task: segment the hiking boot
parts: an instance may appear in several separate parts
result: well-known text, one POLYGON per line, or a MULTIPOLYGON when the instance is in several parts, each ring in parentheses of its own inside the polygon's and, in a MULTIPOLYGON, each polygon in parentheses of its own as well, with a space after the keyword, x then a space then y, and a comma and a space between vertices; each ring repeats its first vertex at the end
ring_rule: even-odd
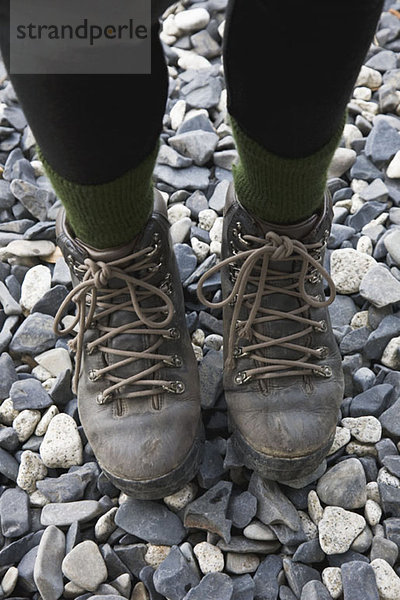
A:
POLYGON ((331 227, 332 213, 330 195, 326 192, 322 211, 295 225, 278 225, 265 222, 253 216, 239 203, 231 184, 225 207, 221 262, 204 274, 199 283, 199 300, 210 307, 200 288, 205 280, 221 268, 223 301, 212 306, 223 307, 224 331, 224 386, 235 450, 245 465, 268 479, 286 481, 307 475, 317 468, 330 449, 334 436, 344 388, 340 354, 331 327, 328 306, 334 299, 335 291, 333 281, 322 266, 325 247, 331 227), (328 282, 330 298, 325 299, 323 278, 328 282))
POLYGON ((114 485, 126 493, 142 499, 161 498, 176 491, 195 476, 201 458, 202 440, 198 370, 186 324, 182 288, 170 239, 165 206, 162 197, 156 192, 153 212, 144 229, 132 242, 117 248, 97 250, 76 239, 69 229, 64 210, 60 211, 57 223, 58 243, 70 268, 74 287, 62 304, 55 319, 55 329, 60 336, 79 331, 71 343, 76 355, 74 386, 77 393, 80 420, 91 447, 104 473, 114 485), (77 317, 65 329, 59 331, 61 318, 71 299, 77 304, 77 317))

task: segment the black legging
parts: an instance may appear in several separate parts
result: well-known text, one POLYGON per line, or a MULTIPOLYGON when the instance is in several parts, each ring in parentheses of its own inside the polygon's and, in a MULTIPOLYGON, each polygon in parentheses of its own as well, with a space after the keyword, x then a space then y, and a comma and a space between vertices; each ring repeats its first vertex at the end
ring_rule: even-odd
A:
MULTIPOLYGON (((339 126, 354 83, 374 33, 384 0, 337 0, 328 3, 321 0, 230 0, 227 12, 224 42, 224 59, 229 111, 246 133, 273 153, 287 157, 304 157, 318 150, 329 140, 339 126)), ((105 183, 114 179, 135 166, 153 149, 161 131, 168 87, 168 75, 163 51, 158 36, 157 18, 168 4, 168 0, 152 0, 153 16, 156 23, 152 29, 152 75, 15 75, 10 78, 40 148, 53 169, 70 181, 83 184, 105 183)), ((0 0, 0 28, 2 53, 8 66, 8 0, 0 0)))

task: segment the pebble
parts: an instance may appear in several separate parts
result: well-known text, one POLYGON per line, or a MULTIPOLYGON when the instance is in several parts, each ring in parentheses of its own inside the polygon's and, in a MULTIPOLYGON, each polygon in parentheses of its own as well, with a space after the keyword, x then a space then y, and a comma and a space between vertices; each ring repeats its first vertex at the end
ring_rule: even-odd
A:
POLYGON ((283 566, 287 581, 291 589, 297 598, 302 594, 302 590, 307 583, 311 581, 320 581, 320 575, 317 570, 307 565, 303 565, 302 563, 294 561, 288 558, 283 558, 283 566))
POLYGON ((364 470, 359 460, 355 458, 350 458, 331 467, 320 479, 317 485, 317 493, 320 500, 326 504, 337 506, 347 509, 356 509, 364 507, 367 499, 366 490, 366 480, 364 470))
POLYGON ((328 555, 345 553, 348 550, 355 539, 363 530, 366 524, 364 517, 356 513, 345 510, 341 507, 327 506, 324 511, 323 517, 318 525, 319 533, 319 539, 322 550, 328 555))
POLYGON ((221 572, 224 568, 224 557, 221 551, 218 547, 212 545, 207 542, 202 542, 194 546, 193 551, 198 561, 199 566, 202 573, 206 574, 214 572, 221 572))
POLYGON ((18 569, 15 567, 9 567, 3 577, 1 581, 1 589, 5 597, 10 596, 14 590, 17 583, 18 577, 18 569))
POLYGON ((4 491, 0 498, 1 530, 4 537, 9 538, 15 538, 20 537, 29 532, 31 522, 29 508, 29 499, 27 494, 22 490, 17 487, 15 488, 9 488, 4 491))
POLYGON ((39 411, 26 409, 18 413, 18 414, 13 421, 12 425, 17 434, 18 438, 20 442, 25 442, 34 432, 37 425, 41 418, 41 414, 39 411))
POLYGON ((397 151, 396 153, 390 162, 387 168, 386 173, 387 177, 394 179, 400 178, 400 151, 397 151))
POLYGON ((54 416, 51 420, 49 424, 40 448, 40 454, 44 464, 50 468, 68 468, 72 466, 82 464, 82 443, 77 426, 73 418, 66 414, 61 413, 54 416))
POLYGON ((377 559, 383 559, 392 567, 394 566, 399 554, 399 550, 396 544, 390 540, 383 537, 375 536, 372 541, 371 549, 370 554, 370 558, 371 562, 377 559))
POLYGON ((319 581, 311 580, 304 585, 301 595, 300 600, 331 600, 330 596, 325 586, 319 581))
POLYGON ((40 382, 34 379, 25 379, 13 383, 10 392, 10 397, 13 403, 13 407, 18 411, 22 411, 26 409, 33 410, 42 410, 47 408, 52 404, 52 400, 43 387, 40 382))
POLYGON ((60 527, 69 526, 75 522, 84 523, 93 519, 99 515, 102 511, 102 506, 96 500, 80 500, 82 501, 63 503, 51 503, 43 507, 41 514, 41 524, 45 526, 54 525, 60 527))
POLYGON ((181 521, 177 515, 172 512, 165 506, 154 502, 138 500, 131 498, 122 504, 115 515, 115 523, 125 531, 142 539, 150 543, 161 545, 172 545, 180 543, 186 534, 181 521), (162 523, 162 531, 160 528, 160 523, 162 523))
POLYGON ((227 509, 232 487, 232 482, 220 481, 205 493, 201 496, 192 502, 186 507, 184 517, 184 523, 185 527, 193 527, 210 531, 219 535, 225 542, 229 542, 231 536, 230 532, 231 528, 231 521, 226 518, 227 509))
POLYGON ((363 253, 358 252, 353 249, 338 249, 333 251, 331 257, 331 275, 336 287, 338 293, 345 294, 350 294, 358 292, 362 281, 365 274, 376 265, 375 259, 363 253))
POLYGON ((165 560, 160 565, 156 570, 154 574, 154 586, 158 593, 172 600, 178 600, 184 597, 189 590, 199 584, 200 578, 185 558, 180 550, 177 546, 173 546, 165 560))
POLYGON ((377 70, 368 66, 362 65, 361 69, 357 78, 355 85, 356 87, 361 86, 366 86, 372 90, 376 90, 381 86, 382 82, 382 77, 381 73, 377 70))
POLYGON ((394 303, 400 301, 400 283, 385 267, 378 265, 374 265, 363 276, 359 286, 360 295, 377 307, 381 308, 394 303))
MULTIPOLYGON (((43 265, 38 265, 28 270, 21 287, 21 295, 20 304, 24 311, 28 314, 34 306, 51 287, 51 272, 49 268, 43 265)), ((49 254, 50 252, 45 253, 49 254)))
POLYGON ((197 490, 197 486, 194 482, 190 482, 187 484, 177 492, 169 496, 164 497, 163 501, 169 508, 175 512, 177 512, 183 509, 195 498, 197 490))
POLYGON ((21 314, 22 310, 20 306, 10 293, 8 289, 4 283, 0 281, 0 305, 2 305, 5 315, 17 315, 21 314))
POLYGON ((62 564, 65 554, 65 535, 61 530, 53 526, 49 526, 45 530, 40 542, 35 563, 33 576, 36 586, 43 600, 58 600, 62 595, 64 589, 62 571, 62 564))
POLYGON ((40 313, 32 313, 22 323, 16 331, 10 344, 10 350, 16 354, 21 354, 36 355, 49 349, 55 345, 56 339, 53 329, 54 318, 49 315, 45 315, 40 313))
POLYGON ((341 177, 346 171, 352 167, 356 160, 357 155, 355 151, 351 149, 340 147, 336 149, 328 170, 328 178, 341 177))
POLYGON ((257 514, 257 518, 266 525, 275 524, 283 524, 295 531, 300 528, 300 521, 299 516, 295 508, 288 498, 283 493, 276 482, 268 480, 264 480, 255 473, 252 474, 249 486, 248 491, 256 497, 258 502, 257 514))
POLYGON ((246 554, 240 554, 236 553, 228 552, 226 556, 226 569, 227 571, 236 575, 242 575, 247 573, 251 573, 255 572, 259 565, 260 561, 259 557, 255 554, 248 553, 246 554))
POLYGON ((374 571, 380 600, 397 600, 400 596, 400 579, 390 565, 384 559, 377 558, 371 562, 371 566, 374 571))
POLYGON ((94 531, 96 540, 100 543, 107 541, 107 540, 111 534, 117 527, 115 523, 115 515, 118 509, 117 507, 113 507, 107 512, 98 519, 95 525, 94 531))
POLYGON ((210 14, 206 9, 202 8, 193 8, 193 9, 185 11, 180 12, 175 15, 175 24, 181 34, 190 33, 197 30, 205 28, 208 24, 210 19, 210 14))
POLYGON ((229 600, 237 598, 237 600, 246 600, 241 596, 232 596, 235 584, 228 575, 220 573, 211 573, 203 577, 199 584, 190 590, 183 600, 229 600))
POLYGON ((106 581, 108 573, 106 565, 98 547, 92 540, 87 540, 80 543, 71 550, 65 557, 62 562, 62 572, 64 576, 83 589, 94 592, 100 584, 106 581))
POLYGON ((145 556, 145 562, 155 569, 157 569, 159 565, 163 562, 168 555, 170 551, 170 546, 149 544, 145 556))
POLYGON ((35 430, 35 435, 39 437, 44 436, 53 417, 59 413, 58 406, 52 405, 44 413, 35 430))
POLYGON ((322 581, 328 590, 333 600, 336 600, 342 596, 343 588, 342 584, 341 569, 338 567, 327 567, 321 572, 322 581))
POLYGON ((381 439, 382 427, 378 419, 372 416, 364 416, 366 417, 350 418, 350 417, 342 419, 342 425, 350 430, 352 436, 361 442, 370 443, 376 443, 381 439))
POLYGON ((213 132, 198 130, 175 134, 177 135, 169 138, 169 143, 177 152, 186 157, 190 157, 197 166, 202 166, 209 162, 212 157, 218 142, 218 135, 213 132))

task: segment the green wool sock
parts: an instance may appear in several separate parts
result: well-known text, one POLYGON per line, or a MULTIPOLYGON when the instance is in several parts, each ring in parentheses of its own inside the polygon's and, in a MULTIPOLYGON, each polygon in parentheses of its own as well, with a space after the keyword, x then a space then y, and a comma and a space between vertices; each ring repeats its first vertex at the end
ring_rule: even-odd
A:
POLYGON ((286 158, 278 156, 270 152, 248 136, 240 127, 233 117, 230 118, 239 156, 239 163, 233 167, 233 174, 235 187, 238 198, 243 206, 263 220, 276 223, 293 223, 303 220, 312 214, 321 206, 327 179, 327 171, 335 150, 340 141, 344 124, 346 120, 344 116, 342 126, 327 144, 314 154, 301 158, 286 158))
POLYGON ((98 249, 108 248, 122 245, 130 241, 140 232, 150 215, 153 204, 153 194, 152 175, 158 152, 158 143, 155 149, 140 164, 114 180, 103 184, 83 185, 67 180, 53 170, 39 149, 40 159, 57 195, 65 208, 68 221, 76 236, 83 241, 98 249))

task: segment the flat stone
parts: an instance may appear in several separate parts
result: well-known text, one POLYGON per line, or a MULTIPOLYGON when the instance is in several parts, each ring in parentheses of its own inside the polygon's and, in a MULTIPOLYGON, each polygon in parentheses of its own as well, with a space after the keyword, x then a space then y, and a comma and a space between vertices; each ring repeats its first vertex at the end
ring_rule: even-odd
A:
POLYGON ((185 596, 183 600, 230 600, 236 596, 232 596, 234 589, 234 584, 228 575, 221 573, 211 573, 203 577, 199 584, 191 589, 185 596))
POLYGON ((204 29, 208 24, 210 20, 210 15, 208 11, 204 8, 193 8, 190 10, 183 11, 175 15, 175 24, 182 34, 189 33, 197 30, 204 29))
POLYGON ((184 156, 193 159, 194 163, 199 166, 205 165, 211 158, 217 145, 219 139, 217 134, 200 130, 196 130, 178 134, 169 138, 168 142, 174 149, 184 156))
POLYGON ((366 416, 362 417, 354 418, 349 417, 342 420, 342 425, 350 430, 352 436, 358 440, 365 443, 376 443, 381 439, 382 429, 380 422, 374 416, 366 416))
POLYGON ((200 579, 191 567, 177 546, 173 546, 170 551, 167 557, 156 570, 154 574, 154 586, 157 592, 165 596, 171 600, 180 600, 185 596, 187 591, 199 584, 200 579))
POLYGON ((350 177, 354 179, 359 179, 367 181, 372 181, 377 178, 380 178, 382 175, 381 171, 373 164, 373 162, 366 157, 364 152, 363 152, 357 156, 357 158, 350 171, 350 177))
POLYGON ((53 526, 49 526, 45 530, 40 542, 33 575, 36 586, 43 600, 58 600, 62 595, 64 587, 63 583, 62 564, 65 554, 65 535, 61 530, 53 526))
POLYGON ((226 570, 230 573, 237 575, 255 572, 259 565, 260 561, 259 557, 255 554, 248 553, 242 554, 228 552, 226 558, 226 570))
POLYGON ((255 586, 255 598, 260 598, 260 600, 267 599, 277 599, 279 590, 278 577, 283 565, 282 560, 279 556, 272 555, 265 558, 260 564, 253 579, 255 586))
POLYGON ((224 540, 220 540, 216 543, 218 547, 225 552, 230 552, 242 554, 250 553, 251 554, 270 554, 276 551, 281 545, 279 541, 275 538, 274 540, 268 541, 255 540, 249 539, 243 536, 232 536, 229 542, 224 542, 224 540))
POLYGON ((254 591, 255 585, 252 577, 248 574, 235 577, 233 581, 233 593, 232 600, 254 600, 254 591))
POLYGON ((45 465, 50 468, 68 468, 72 466, 82 464, 82 443, 76 423, 73 418, 66 414, 61 413, 54 416, 49 425, 40 448, 40 455, 45 465))
POLYGON ((318 525, 319 531, 319 539, 322 550, 328 555, 345 553, 348 550, 355 539, 363 530, 366 524, 364 517, 355 513, 347 511, 340 507, 327 506, 324 511, 323 517, 318 525))
POLYGON ((309 566, 294 561, 288 558, 283 558, 283 566, 287 581, 291 589, 297 598, 300 596, 303 588, 309 581, 313 581, 315 580, 320 581, 320 575, 317 570, 309 566))
POLYGON ((394 437, 396 439, 400 439, 400 397, 392 406, 380 415, 379 419, 384 430, 390 437, 394 437))
POLYGON ((146 562, 145 557, 147 550, 147 545, 140 543, 135 544, 129 544, 122 546, 115 546, 115 552, 119 559, 125 564, 127 568, 135 577, 139 577, 139 574, 142 568, 146 566, 146 562))
POLYGON ((67 502, 71 502, 83 499, 85 490, 87 483, 76 473, 66 473, 57 478, 47 478, 36 482, 37 488, 49 501, 54 503, 67 502))
POLYGON ((385 383, 377 385, 354 397, 350 405, 350 414, 352 417, 367 416, 371 415, 378 417, 384 412, 389 405, 391 395, 393 388, 391 385, 385 383))
POLYGON ((318 563, 324 561, 325 555, 320 546, 318 538, 317 537, 302 543, 299 545, 296 551, 293 556, 293 561, 303 563, 309 564, 318 563))
POLYGON ((347 248, 343 249, 334 250, 331 255, 331 275, 336 287, 338 293, 345 294, 358 293, 361 282, 364 276, 370 269, 376 265, 375 259, 366 254, 358 252, 353 249, 347 248))
POLYGON ((131 498, 120 506, 115 516, 115 523, 124 530, 150 543, 162 545, 171 545, 180 543, 185 536, 185 530, 179 517, 168 509, 166 506, 150 501, 138 500, 131 498))
POLYGON ((254 495, 258 500, 257 517, 262 522, 267 525, 272 524, 283 524, 295 531, 299 530, 301 526, 298 514, 294 506, 282 492, 276 482, 268 480, 264 480, 254 472, 249 483, 248 491, 254 495))
POLYGON ((195 500, 186 507, 184 515, 184 523, 185 527, 193 527, 206 530, 217 534, 229 543, 230 537, 231 521, 226 518, 227 509, 232 488, 232 482, 220 481, 204 494, 195 500))
POLYGON ((250 492, 246 491, 240 494, 231 496, 231 499, 228 508, 228 517, 232 522, 233 526, 243 530, 251 521, 256 514, 257 510, 257 499, 250 492))
POLYGON ((45 221, 47 217, 47 213, 54 197, 54 193, 50 193, 46 190, 21 179, 14 179, 11 183, 11 190, 13 194, 21 203, 31 215, 41 221, 45 221))
POLYGON ((41 417, 40 411, 27 409, 22 411, 17 415, 13 421, 13 426, 18 436, 19 442, 25 442, 34 432, 37 425, 41 417))
POLYGON ((90 540, 86 540, 74 547, 65 557, 62 562, 62 571, 65 576, 78 586, 85 590, 91 591, 95 591, 102 582, 106 581, 108 575, 106 566, 97 544, 90 540))
POLYGON ((375 536, 372 541, 371 549, 370 554, 370 558, 371 562, 378 558, 385 560, 392 568, 394 566, 399 554, 399 550, 396 544, 392 541, 382 537, 375 536))
POLYGON ((0 370, 1 374, 0 385, 0 401, 8 398, 12 384, 18 380, 18 376, 14 366, 13 360, 8 353, 4 352, 0 355, 0 370))
POLYGON ((175 169, 166 165, 157 165, 155 168, 154 174, 156 178, 176 189, 198 190, 205 190, 209 184, 209 171, 206 167, 192 166, 182 169, 175 169))
POLYGON ((58 503, 48 504, 43 507, 41 515, 41 524, 45 526, 54 525, 60 527, 70 526, 73 522, 84 523, 90 521, 98 516, 103 510, 101 504, 94 500, 82 500, 82 501, 63 503, 58 503))
POLYGON ((364 275, 360 284, 359 290, 362 297, 371 302, 374 306, 381 307, 400 301, 400 283, 387 269, 382 266, 377 265, 368 270, 368 272, 364 275))
POLYGON ((21 307, 11 294, 9 290, 4 283, 0 281, 0 304, 3 308, 5 315, 20 315, 22 311, 21 307))
POLYGON ((327 589, 320 581, 313 580, 306 583, 303 587, 301 595, 300 600, 331 600, 331 597, 327 589))
POLYGON ((365 150, 366 156, 372 160, 377 166, 381 166, 391 160, 396 153, 400 150, 400 137, 399 132, 385 121, 377 121, 367 139, 365 150))
POLYGON ((386 346, 392 338, 392 337, 400 335, 400 319, 394 315, 388 315, 382 319, 378 326, 370 335, 365 346, 364 351, 365 355, 370 359, 376 360, 380 359, 386 346))
POLYGON ((335 151, 334 155, 331 161, 328 172, 328 178, 341 177, 346 171, 352 167, 356 159, 357 155, 355 151, 351 149, 338 147, 335 151))
POLYGON ((13 538, 20 537, 29 532, 31 522, 29 508, 29 496, 23 491, 17 487, 15 488, 9 488, 4 491, 0 498, 1 530, 5 538, 13 538))
POLYGON ((391 485, 387 485, 384 483, 379 483, 379 492, 381 500, 381 504, 383 509, 384 514, 388 517, 400 517, 400 488, 391 485))
POLYGON ((21 411, 25 409, 36 410, 42 410, 47 408, 52 404, 52 400, 39 381, 32 378, 14 382, 10 391, 10 397, 13 403, 14 409, 21 411))
POLYGON ((18 565, 19 579, 18 581, 19 585, 25 593, 29 593, 33 594, 36 590, 36 585, 33 578, 34 568, 38 551, 38 545, 25 553, 22 559, 18 565))
POLYGON ((0 566, 3 567, 7 565, 18 563, 29 550, 35 547, 37 547, 43 534, 43 530, 30 533, 23 537, 2 548, 0 551, 0 566))
MULTIPOLYGON (((386 208, 386 204, 378 201, 368 201, 359 208, 353 215, 349 217, 348 221, 348 225, 355 230, 358 231, 364 230, 363 228, 380 215, 384 212, 386 208)), ((352 236, 350 236, 346 239, 348 239, 352 236)))
POLYGON ((190 166, 194 161, 190 158, 182 155, 173 148, 166 144, 160 146, 159 152, 157 158, 157 162, 160 164, 165 164, 171 167, 178 168, 186 167, 190 166))
POLYGON ((11 453, 12 453, 18 448, 19 444, 18 436, 15 431, 12 427, 6 427, 2 426, 0 429, 0 447, 11 453))
POLYGON ((22 354, 35 355, 53 347, 56 341, 56 337, 53 330, 54 319, 50 315, 46 315, 39 313, 33 313, 26 318, 17 330, 10 344, 10 351, 17 354, 22 354))

